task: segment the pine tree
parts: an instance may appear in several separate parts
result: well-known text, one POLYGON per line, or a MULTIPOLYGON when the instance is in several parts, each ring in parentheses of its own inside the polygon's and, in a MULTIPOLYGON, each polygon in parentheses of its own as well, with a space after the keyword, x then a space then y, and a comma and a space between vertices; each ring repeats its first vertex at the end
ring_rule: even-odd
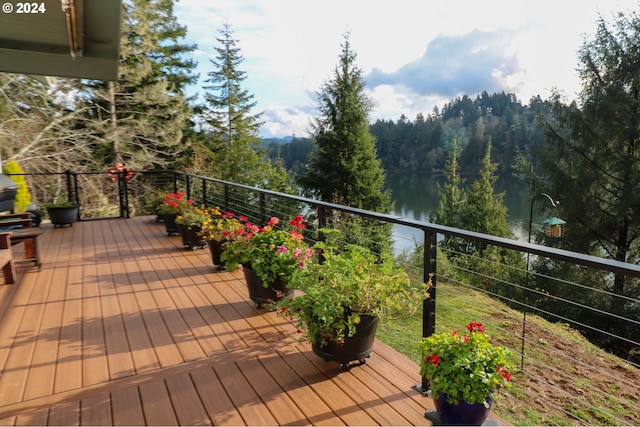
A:
POLYGON ((299 179, 307 193, 323 200, 386 213, 390 210, 391 204, 388 192, 384 191, 384 173, 376 154, 373 136, 369 133, 369 114, 373 105, 364 92, 365 83, 362 77, 362 70, 355 65, 356 54, 351 48, 347 34, 342 45, 342 53, 332 79, 324 84, 318 94, 320 105, 320 117, 316 118, 312 135, 317 151, 310 156, 304 175, 299 179))
POLYGON ((275 190, 288 191, 286 172, 281 166, 272 164, 266 157, 266 153, 260 147, 259 129, 263 123, 261 120, 262 112, 252 113, 257 103, 254 99, 254 95, 242 86, 247 77, 246 72, 239 69, 244 59, 238 45, 238 40, 234 39, 231 27, 227 22, 220 31, 220 36, 216 39, 219 45, 215 47, 217 54, 216 58, 211 60, 214 69, 207 73, 209 85, 203 87, 206 91, 204 97, 203 115, 210 129, 208 141, 206 145, 212 152, 213 175, 226 180, 275 190))
POLYGON ((183 44, 179 40, 186 35, 186 28, 178 24, 173 13, 173 2, 169 0, 128 0, 123 3, 123 26, 121 40, 119 75, 116 82, 91 82, 84 88, 88 93, 86 104, 93 106, 92 115, 95 127, 101 136, 102 148, 98 153, 105 163, 126 162, 129 166, 137 168, 171 167, 177 156, 184 152, 186 145, 182 135, 190 112, 184 93, 185 86, 194 82, 198 75, 191 73, 196 64, 185 57, 196 46, 183 44))
MULTIPOLYGON (((351 47, 347 33, 344 40, 338 66, 334 69, 333 78, 323 84, 318 94, 320 115, 314 122, 312 136, 316 149, 310 156, 303 175, 298 178, 306 195, 331 202, 384 213, 388 213, 393 206, 389 192, 384 189, 384 173, 375 149, 374 139, 369 130, 369 114, 373 104, 365 93, 365 83, 362 77, 362 70, 356 66, 356 54, 351 47)), ((390 231, 381 227, 375 227, 379 236, 369 235, 380 243, 379 251, 389 247, 390 231)), ((368 235, 371 224, 358 224, 352 223, 350 231, 355 234, 368 235)))
MULTIPOLYGON (((546 145, 539 151, 540 167, 534 179, 538 189, 546 191, 560 201, 561 215, 569 222, 564 239, 559 244, 569 249, 631 263, 638 263, 640 259, 640 153, 640 84, 640 16, 634 12, 628 17, 618 14, 614 29, 610 29, 605 21, 600 17, 597 32, 593 40, 585 42, 579 53, 580 64, 579 71, 583 84, 579 103, 565 104, 558 93, 553 97, 553 112, 544 123, 546 145)), ((617 274, 611 290, 621 296, 633 290, 625 284, 634 280, 617 274)), ((632 293, 639 294, 637 287, 632 293)))
MULTIPOLYGON (((437 184, 438 193, 440 197, 440 201, 436 210, 430 213, 430 221, 440 225, 459 227, 461 226, 461 215, 463 207, 464 198, 463 189, 464 181, 460 176, 458 170, 458 160, 460 156, 460 150, 455 139, 451 143, 451 149, 445 165, 444 175, 446 180, 443 185, 437 184)), ((453 258, 455 253, 459 252, 461 243, 459 239, 451 236, 446 236, 440 246, 445 249, 452 251, 449 256, 453 258)))
MULTIPOLYGON (((481 162, 479 178, 460 192, 461 180, 456 172, 459 150, 454 140, 451 154, 447 163, 446 173, 447 181, 443 187, 438 187, 441 198, 440 205, 431 219, 440 224, 500 237, 513 238, 513 234, 509 228, 507 218, 507 210, 503 202, 504 193, 495 193, 497 163, 491 163, 491 142, 487 144, 486 150, 481 162)), ((508 281, 521 280, 519 276, 523 266, 523 260, 519 253, 467 239, 448 238, 439 244, 446 252, 447 258, 455 261, 461 272, 448 271, 447 274, 458 275, 493 292, 514 292, 509 287, 501 285, 500 280, 508 281), (465 271, 476 272, 471 278, 465 271), (487 279, 488 278, 497 278, 501 280, 487 279)))

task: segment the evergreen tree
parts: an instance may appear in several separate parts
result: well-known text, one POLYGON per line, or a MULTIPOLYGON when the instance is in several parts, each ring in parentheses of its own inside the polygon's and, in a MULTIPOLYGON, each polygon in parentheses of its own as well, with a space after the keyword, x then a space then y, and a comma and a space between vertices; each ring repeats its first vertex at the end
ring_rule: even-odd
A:
MULTIPOLYGON (((463 208, 463 189, 464 181, 460 176, 458 172, 458 161, 460 154, 460 150, 454 138, 451 146, 451 150, 446 161, 444 173, 445 181, 443 185, 437 184, 437 188, 440 199, 437 209, 430 213, 429 220, 434 223, 441 225, 456 227, 460 226, 461 222, 461 212, 463 208)), ((446 236, 440 246, 447 250, 452 251, 449 255, 450 258, 455 257, 455 253, 459 252, 461 243, 458 238, 450 236, 446 236)))
POLYGON ((279 191, 290 192, 294 191, 284 168, 270 161, 265 150, 260 145, 259 129, 263 123, 261 119, 263 112, 253 113, 256 103, 253 96, 242 84, 247 77, 246 72, 239 69, 244 59, 229 23, 224 25, 217 40, 218 44, 215 48, 218 56, 210 61, 214 69, 207 73, 208 77, 204 96, 205 104, 202 108, 202 114, 209 127, 205 146, 211 153, 211 167, 209 174, 225 180, 279 191))
MULTIPOLYGON (((306 195, 326 201, 384 213, 389 213, 392 203, 389 192, 384 189, 384 173, 375 149, 374 139, 369 130, 369 114, 373 104, 364 92, 365 83, 362 77, 362 71, 355 63, 356 53, 352 50, 347 33, 344 40, 338 66, 335 68, 332 79, 324 83, 318 93, 320 116, 314 120, 312 136, 316 149, 311 153, 303 175, 298 178, 306 195)), ((390 230, 379 227, 374 227, 378 235, 371 235, 367 229, 373 224, 358 224, 354 222, 349 225, 351 233, 362 236, 367 235, 377 241, 380 245, 376 249, 382 251, 389 248, 390 230)))
MULTIPOLYGON (((552 99, 553 110, 543 124, 546 143, 538 153, 539 168, 533 178, 537 189, 547 192, 561 201, 561 214, 570 223, 560 244, 569 249, 631 263, 640 263, 640 99, 640 16, 633 11, 629 17, 619 13, 612 30, 601 17, 594 40, 585 42, 579 52, 579 72, 582 82, 582 89, 578 103, 565 104, 558 93, 552 99)), ((640 290, 637 285, 637 280, 616 275, 612 283, 602 285, 617 295, 638 297, 640 290)), ((621 311, 628 302, 611 298, 611 308, 621 311)))
POLYGON ((184 152, 186 145, 182 136, 190 111, 183 92, 186 85, 194 82, 198 75, 191 73, 196 64, 184 56, 196 47, 183 44, 179 40, 186 35, 186 28, 178 24, 173 13, 173 2, 169 0, 128 0, 123 3, 123 25, 121 39, 119 75, 116 82, 90 82, 85 88, 86 104, 93 106, 92 115, 95 127, 102 141, 98 155, 107 164, 115 162, 125 162, 132 167, 139 168, 170 167, 178 155, 184 152))
MULTIPOLYGON (((558 92, 550 99, 551 109, 542 122, 545 139, 536 152, 538 169, 523 167, 537 191, 548 193, 560 201, 559 215, 567 221, 564 237, 553 244, 575 251, 635 264, 640 262, 640 89, 640 17, 635 11, 626 16, 619 12, 611 27, 601 16, 598 21, 596 35, 590 40, 585 40, 578 54, 582 89, 577 102, 566 103, 558 92)), ((598 292, 585 291, 578 294, 569 292, 561 283, 549 290, 554 294, 575 304, 556 303, 548 307, 581 325, 591 340, 618 353, 632 350, 631 342, 640 340, 638 328, 624 319, 636 319, 640 285, 638 279, 619 274, 601 275, 582 268, 569 268, 561 263, 534 263, 534 269, 542 275, 549 273, 577 283, 586 283, 598 292), (601 338, 596 332, 602 328, 622 339, 601 338), (606 311, 614 312, 620 320, 601 316, 606 311), (598 310, 584 310, 585 304, 598 310), (603 297, 601 292, 610 293, 608 298, 603 297)))
MULTIPOLYGON (((440 224, 500 237, 513 238, 513 234, 509 228, 507 218, 507 210, 503 202, 504 193, 495 193, 497 163, 491 163, 491 142, 488 143, 480 166, 480 177, 460 192, 461 181, 456 171, 459 150, 454 140, 452 152, 447 163, 446 173, 447 181, 443 187, 439 187, 441 201, 431 220, 440 224)), ((523 260, 519 253, 510 250, 460 238, 447 238, 439 245, 446 250, 447 258, 456 261, 456 265, 461 268, 460 273, 447 272, 447 274, 458 275, 475 284, 497 293, 514 292, 510 286, 501 286, 501 280, 486 279, 492 277, 506 281, 521 280, 520 273, 523 267, 523 260), (477 272, 471 278, 465 271, 477 272)))

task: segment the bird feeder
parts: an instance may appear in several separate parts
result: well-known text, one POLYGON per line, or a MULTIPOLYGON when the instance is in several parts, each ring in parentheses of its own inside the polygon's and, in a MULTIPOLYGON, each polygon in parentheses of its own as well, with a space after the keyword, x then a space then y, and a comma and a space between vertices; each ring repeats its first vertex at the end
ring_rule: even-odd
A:
POLYGON ((543 223, 545 226, 545 233, 547 237, 554 238, 561 238, 563 235, 563 227, 566 222, 560 218, 554 217, 543 221, 543 223))

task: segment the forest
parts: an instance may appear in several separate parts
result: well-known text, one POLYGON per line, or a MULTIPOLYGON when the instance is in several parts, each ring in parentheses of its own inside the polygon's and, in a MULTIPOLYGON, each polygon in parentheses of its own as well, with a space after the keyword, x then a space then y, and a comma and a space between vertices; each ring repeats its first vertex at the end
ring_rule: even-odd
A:
MULTIPOLYGON (((370 132, 374 136, 377 153, 386 172, 442 173, 454 139, 461 150, 459 162, 460 172, 464 174, 477 174, 488 142, 492 144, 491 160, 498 163, 498 175, 511 175, 517 172, 514 168, 517 154, 522 153, 530 163, 535 164, 534 146, 543 140, 542 130, 536 119, 542 113, 549 113, 550 105, 539 97, 532 98, 527 105, 523 105, 514 95, 502 92, 491 94, 484 92, 473 98, 467 95, 456 98, 444 105, 440 111, 437 107, 428 115, 419 114, 412 120, 402 115, 398 120, 378 120, 370 125, 370 132)), ((262 142, 269 151, 269 157, 274 161, 280 159, 287 170, 298 174, 313 146, 311 139, 295 137, 286 141, 271 139, 262 142)))

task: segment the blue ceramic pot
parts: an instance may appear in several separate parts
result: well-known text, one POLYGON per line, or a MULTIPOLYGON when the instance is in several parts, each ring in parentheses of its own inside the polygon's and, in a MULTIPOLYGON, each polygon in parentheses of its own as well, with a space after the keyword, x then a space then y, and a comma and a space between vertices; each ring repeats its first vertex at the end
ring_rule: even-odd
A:
POLYGON ((460 402, 456 404, 449 403, 446 394, 443 393, 433 398, 435 407, 441 422, 445 425, 471 425, 480 426, 485 421, 489 414, 492 401, 491 397, 486 397, 489 404, 489 409, 482 403, 475 403, 471 404, 464 402, 460 402))

